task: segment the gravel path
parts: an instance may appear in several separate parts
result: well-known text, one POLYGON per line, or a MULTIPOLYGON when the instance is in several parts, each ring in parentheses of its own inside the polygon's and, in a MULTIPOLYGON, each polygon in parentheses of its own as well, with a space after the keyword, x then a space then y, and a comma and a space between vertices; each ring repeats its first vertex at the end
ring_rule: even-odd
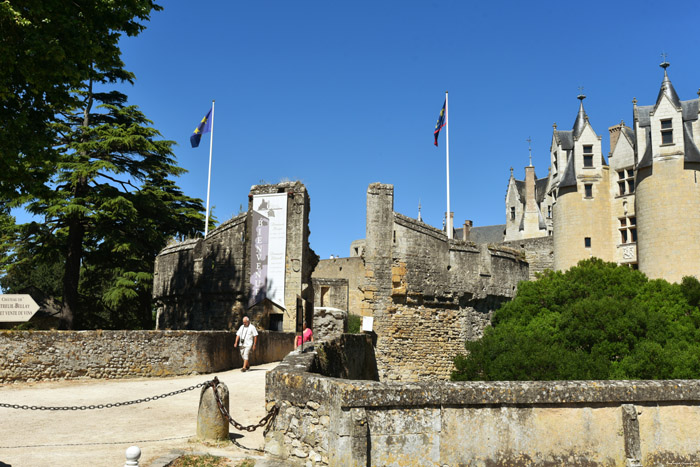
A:
MULTIPOLYGON (((260 460, 256 465, 268 465, 261 459, 263 443, 262 429, 249 433, 238 433, 232 426, 230 430, 232 442, 207 445, 194 441, 200 388, 156 401, 111 409, 76 411, 39 411, 0 408, 0 467, 84 466, 105 467, 123 466, 125 462, 125 449, 134 444, 142 449, 141 467, 162 467, 181 452, 207 452, 236 459, 252 458, 260 460)), ((230 395, 230 413, 234 419, 244 425, 256 423, 265 415, 264 398, 266 372, 275 367, 277 362, 252 367, 251 371, 243 373, 238 369, 215 374, 165 378, 149 378, 114 380, 87 380, 0 385, 0 403, 43 406, 73 406, 105 404, 144 398, 182 389, 210 380, 215 376, 229 387, 230 395)))

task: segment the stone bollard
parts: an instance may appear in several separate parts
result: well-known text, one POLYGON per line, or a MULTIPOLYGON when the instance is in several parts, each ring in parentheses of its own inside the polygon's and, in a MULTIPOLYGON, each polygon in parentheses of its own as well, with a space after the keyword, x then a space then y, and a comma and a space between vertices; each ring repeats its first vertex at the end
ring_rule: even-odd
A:
MULTIPOLYGON (((217 441, 229 439, 229 421, 222 414, 217 404, 213 388, 209 385, 203 387, 201 391, 197 421, 197 438, 201 440, 215 440, 217 441)), ((227 386, 223 383, 215 379, 218 384, 216 390, 220 400, 227 413, 229 410, 229 392, 227 386)))
POLYGON ((139 467, 139 460, 141 456, 141 451, 139 447, 135 446, 131 446, 126 449, 126 462, 123 467, 139 467))

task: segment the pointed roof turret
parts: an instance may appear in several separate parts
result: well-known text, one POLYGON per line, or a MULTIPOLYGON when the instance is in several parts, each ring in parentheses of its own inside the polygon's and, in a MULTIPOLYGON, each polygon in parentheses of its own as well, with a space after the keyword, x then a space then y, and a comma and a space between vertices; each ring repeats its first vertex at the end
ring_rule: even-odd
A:
POLYGON ((577 97, 580 101, 580 105, 578 113, 573 128, 573 135, 576 140, 583 131, 585 125, 588 118, 583 105, 583 100, 587 97, 581 93, 577 97))
POLYGON ((664 69, 664 77, 659 94, 657 98, 657 106, 660 101, 662 95, 666 95, 676 108, 681 109, 681 102, 669 78, 667 73, 667 69, 670 65, 670 63, 664 60, 665 61, 659 65, 664 69))

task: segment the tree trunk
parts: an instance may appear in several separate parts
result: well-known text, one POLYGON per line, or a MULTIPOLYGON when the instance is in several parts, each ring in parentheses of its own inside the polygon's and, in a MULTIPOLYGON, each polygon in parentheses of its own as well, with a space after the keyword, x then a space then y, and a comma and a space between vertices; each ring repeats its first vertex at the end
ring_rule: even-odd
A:
MULTIPOLYGON (((63 282, 62 328, 72 329, 76 310, 78 309, 80 272, 83 253, 83 243, 85 235, 84 218, 82 214, 72 214, 67 221, 68 231, 65 272, 63 282)), ((93 81, 90 79, 86 98, 82 125, 87 128, 90 124, 90 112, 93 101, 93 81)), ((88 189, 88 180, 81 176, 73 188, 73 203, 85 196, 88 189)))
POLYGON ((83 241, 85 233, 85 229, 81 221, 78 217, 74 216, 69 222, 65 270, 63 281, 63 301, 61 321, 62 321, 62 328, 68 329, 72 329, 75 312, 78 308, 79 294, 78 289, 79 285, 81 262, 83 250, 83 241))

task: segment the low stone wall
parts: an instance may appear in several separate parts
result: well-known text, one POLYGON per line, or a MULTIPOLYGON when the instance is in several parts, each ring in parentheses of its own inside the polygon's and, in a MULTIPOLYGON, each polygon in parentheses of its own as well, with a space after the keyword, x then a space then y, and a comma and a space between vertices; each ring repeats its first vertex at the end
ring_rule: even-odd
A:
POLYGON ((265 452, 289 465, 335 465, 349 466, 382 465, 577 466, 700 465, 700 381, 688 380, 658 381, 451 382, 441 381, 405 383, 337 379, 312 372, 318 369, 318 353, 294 353, 288 355, 278 367, 267 374, 266 397, 269 405, 278 404, 280 411, 265 439, 265 452))
MULTIPOLYGON (((99 331, 0 331, 0 384, 13 382, 89 378, 159 377, 201 373, 209 373, 241 367, 242 361, 239 352, 233 348, 235 333, 227 331, 99 331)), ((293 350, 294 333, 260 331, 257 349, 251 357, 251 365, 282 360, 287 353, 293 350)))

